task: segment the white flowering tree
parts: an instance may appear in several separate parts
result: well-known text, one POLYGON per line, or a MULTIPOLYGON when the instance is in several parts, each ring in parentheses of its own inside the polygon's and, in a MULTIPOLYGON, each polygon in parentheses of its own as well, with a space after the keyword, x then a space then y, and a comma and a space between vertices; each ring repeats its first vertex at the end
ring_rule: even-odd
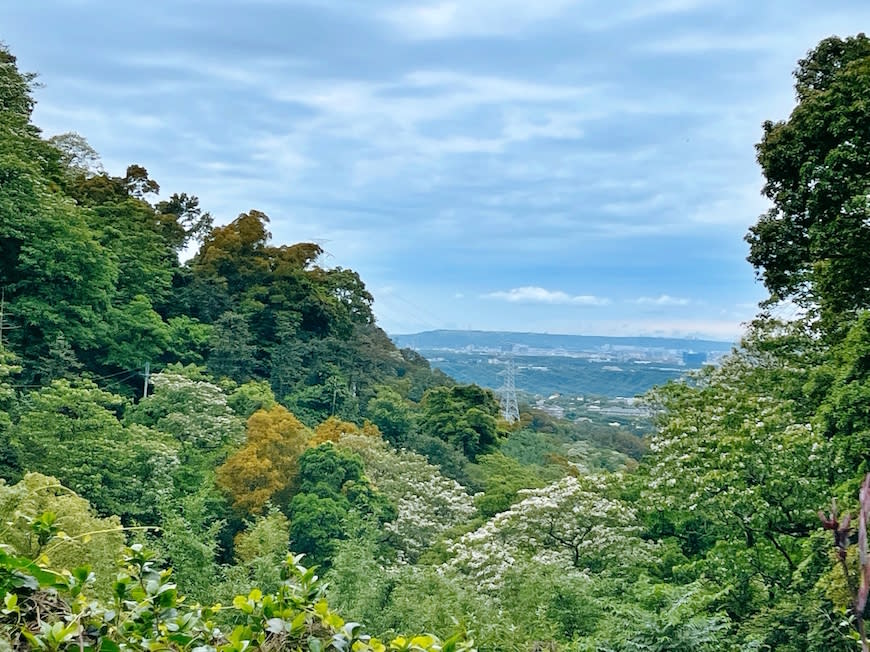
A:
POLYGON ((228 404, 228 398, 222 389, 197 372, 195 367, 179 368, 175 367, 152 375, 153 394, 139 403, 131 412, 128 419, 156 428, 197 449, 213 450, 227 443, 240 443, 244 433, 244 420, 237 415, 228 404))
POLYGON ((521 490, 523 499, 504 512, 498 514, 478 529, 463 536, 449 548, 452 557, 445 565, 445 570, 454 569, 470 576, 483 588, 493 590, 499 588, 506 573, 516 564, 529 559, 541 564, 552 564, 586 573, 593 573, 608 569, 613 570, 648 558, 654 545, 639 538, 641 531, 634 510, 620 500, 608 497, 604 479, 600 477, 580 478, 569 476, 541 489, 521 490))
POLYGON ((787 396, 788 386, 796 383, 802 371, 785 357, 765 358, 745 349, 729 357, 718 369, 708 369, 684 384, 670 384, 651 397, 658 410, 658 428, 650 443, 651 453, 641 477, 641 496, 651 527, 663 536, 674 536, 689 557, 706 556, 705 573, 724 583, 741 582, 748 592, 753 581, 769 589, 788 585, 806 554, 803 538, 818 528, 817 510, 828 502, 825 484, 827 443, 796 401, 787 396))
POLYGON ((213 590, 213 578, 217 571, 218 534, 229 515, 229 507, 225 497, 215 484, 215 469, 244 438, 245 430, 244 420, 229 407, 227 394, 194 366, 172 365, 152 376, 153 393, 128 410, 124 421, 145 425, 170 437, 176 444, 180 462, 174 470, 163 495, 150 497, 161 514, 161 532, 148 543, 175 567, 175 576, 193 598, 206 600, 213 590))
POLYGON ((442 475, 437 467, 430 464, 421 455, 405 450, 397 451, 382 439, 363 435, 343 435, 338 445, 356 451, 363 460, 368 478, 377 489, 397 504, 398 517, 384 527, 396 535, 398 548, 410 559, 414 559, 451 528, 469 521, 477 512, 473 499, 459 483, 442 475))

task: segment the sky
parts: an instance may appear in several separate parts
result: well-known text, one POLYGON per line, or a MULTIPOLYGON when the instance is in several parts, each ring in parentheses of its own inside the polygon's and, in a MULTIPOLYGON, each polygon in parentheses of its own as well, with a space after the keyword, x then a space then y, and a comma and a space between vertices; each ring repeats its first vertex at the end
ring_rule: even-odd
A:
POLYGON ((167 196, 176 191, 197 195, 219 225, 254 207, 269 214, 274 244, 316 241, 327 251, 321 264, 356 269, 372 293, 378 323, 392 334, 447 328, 590 334, 737 337, 766 294, 747 261, 744 234, 766 208, 754 149, 764 120, 786 119, 795 102, 791 74, 797 61, 822 38, 870 30, 870 4, 864 0, 283 0, 156 0, 150 3, 85 0, 33 0, 0 2, 0 37, 18 58, 21 69, 41 75, 34 121, 48 135, 77 131, 100 153, 106 170, 120 175, 131 162, 145 166, 167 196))

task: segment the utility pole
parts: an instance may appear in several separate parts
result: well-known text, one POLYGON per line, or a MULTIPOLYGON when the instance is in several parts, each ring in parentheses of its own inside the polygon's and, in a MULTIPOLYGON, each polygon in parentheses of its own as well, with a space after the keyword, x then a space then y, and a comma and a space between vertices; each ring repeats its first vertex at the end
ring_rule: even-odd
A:
POLYGON ((144 369, 143 395, 143 398, 147 398, 148 394, 148 386, 150 375, 150 362, 145 362, 144 369))
POLYGON ((507 367, 505 372, 505 380, 503 386, 499 391, 500 395, 500 405, 502 417, 509 423, 513 424, 519 420, 519 414, 518 403, 515 384, 516 369, 512 354, 507 357, 507 367))

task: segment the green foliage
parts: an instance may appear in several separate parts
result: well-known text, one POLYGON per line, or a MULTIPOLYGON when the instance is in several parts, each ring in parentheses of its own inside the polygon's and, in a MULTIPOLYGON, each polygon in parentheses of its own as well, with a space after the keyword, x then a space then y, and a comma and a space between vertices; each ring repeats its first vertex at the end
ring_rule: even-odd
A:
POLYGON ((389 387, 379 387, 375 396, 367 405, 366 414, 371 421, 378 427, 384 438, 396 447, 401 447, 407 443, 409 435, 415 428, 415 416, 408 404, 397 391, 389 387))
POLYGON ((518 499, 518 492, 522 489, 541 487, 544 483, 541 477, 534 468, 523 465, 513 459, 500 454, 491 454, 479 457, 476 472, 480 477, 480 483, 484 488, 484 493, 478 495, 475 501, 482 516, 488 518, 506 510, 518 499))
POLYGON ((289 521, 283 513, 273 507, 265 514, 248 523, 245 530, 237 534, 234 542, 235 564, 223 568, 224 584, 215 591, 212 587, 213 595, 230 599, 238 592, 247 593, 254 588, 259 588, 265 591, 276 591, 281 581, 281 566, 290 549, 289 521))
POLYGON ((835 37, 824 40, 799 63, 795 73, 798 104, 787 121, 764 123, 764 136, 757 146, 759 162, 766 179, 764 191, 775 207, 761 217, 746 236, 751 248, 749 258, 775 300, 794 297, 806 305, 820 304, 829 326, 854 310, 870 307, 870 290, 866 282, 870 233, 866 196, 870 177, 866 125, 870 119, 870 109, 865 100, 870 80, 870 40, 863 34, 845 40, 835 37))
POLYGON ((437 466, 442 474, 468 487, 480 489, 474 482, 469 471, 470 462, 466 456, 447 442, 439 438, 419 433, 414 433, 407 442, 408 448, 418 453, 424 457, 432 464, 437 466))
POLYGON ((478 455, 487 452, 493 448, 498 439, 498 428, 497 424, 498 404, 492 392, 483 389, 475 385, 434 388, 428 391, 422 400, 423 414, 420 421, 421 432, 426 435, 444 440, 472 460, 478 455))
POLYGON ((111 585, 111 574, 115 569, 117 560, 123 548, 125 539, 120 520, 114 516, 106 518, 97 517, 88 502, 65 487, 54 478, 35 473, 27 473, 21 481, 13 485, 0 484, 0 538, 9 553, 32 559, 46 560, 59 568, 73 568, 86 565, 93 569, 100 579, 95 589, 103 597, 108 597, 111 585))
POLYGON ((420 455, 407 450, 397 451, 380 439, 361 435, 345 435, 338 442, 338 446, 354 451, 363 459, 367 476, 378 491, 397 506, 396 519, 384 525, 391 546, 406 559, 414 561, 430 546, 451 530, 466 526, 476 514, 473 499, 461 485, 440 473, 439 468, 430 464, 420 455))
POLYGON ((300 472, 297 486, 300 492, 307 493, 321 493, 326 495, 342 493, 348 482, 358 482, 362 479, 363 471, 362 461, 358 456, 339 450, 329 444, 325 444, 306 451, 300 459, 300 472))
MULTIPOLYGON (((826 501, 824 477, 820 472, 826 449, 825 441, 811 425, 796 417, 793 403, 781 395, 781 385, 771 384, 764 365, 777 366, 783 362, 775 358, 764 360, 740 351, 715 370, 704 371, 692 384, 673 385, 662 389, 653 398, 661 408, 658 431, 650 443, 652 455, 640 474, 641 502, 651 517, 650 526, 654 534, 677 537, 684 553, 695 561, 684 569, 690 575, 712 577, 731 592, 722 600, 733 617, 744 618, 761 607, 771 596, 788 587, 805 554, 801 540, 817 527, 816 509, 826 501)), ((796 367, 790 373, 802 373, 796 367)))
POLYGON ((353 650, 357 652, 456 652, 473 650, 473 644, 458 636, 443 642, 432 636, 396 637, 386 645, 365 633, 362 624, 346 621, 330 610, 315 572, 300 565, 298 557, 288 556, 281 572, 281 584, 273 594, 254 589, 246 595, 236 595, 230 607, 187 605, 179 595, 170 570, 162 570, 152 552, 135 543, 124 554, 122 569, 113 585, 113 603, 107 604, 91 599, 90 586, 93 576, 85 566, 60 573, 43 568, 32 562, 0 552, 0 575, 12 575, 16 580, 5 594, 4 607, 0 614, 0 630, 13 647, 54 652, 67 649, 110 650, 194 649, 221 652, 240 652, 247 649, 262 649, 353 650), (47 600, 48 589, 58 594, 54 600, 47 600))
POLYGON ((243 316, 228 311, 214 324, 210 341, 210 352, 208 360, 209 371, 219 378, 227 377, 243 383, 251 379, 256 363, 254 356, 255 348, 252 343, 251 333, 243 316))
POLYGON ((330 442, 307 450, 299 459, 298 491, 290 503, 289 510, 291 522, 290 533, 294 549, 307 554, 319 562, 327 562, 334 552, 334 540, 345 538, 349 535, 348 527, 349 513, 352 511, 369 519, 378 526, 397 517, 396 507, 384 496, 372 488, 363 474, 364 469, 361 458, 355 454, 335 447, 330 442))
POLYGON ((241 385, 232 392, 228 398, 228 404, 235 413, 246 419, 259 410, 269 410, 276 406, 276 399, 267 381, 251 381, 241 385))
POLYGON ((245 564, 267 557, 277 557, 283 559, 289 550, 289 521, 280 511, 273 509, 267 514, 256 519, 244 532, 237 535, 235 546, 236 559, 240 562, 245 564))
MULTIPOLYGON (((117 275, 117 266, 90 230, 81 209, 70 200, 48 189, 49 184, 31 160, 27 145, 21 147, 5 129, 0 129, 0 219, 0 257, 4 262, 0 272, 0 285, 5 291, 7 318, 17 327, 8 334, 10 345, 26 362, 48 354, 49 347, 62 333, 74 350, 92 349, 99 344, 101 319, 108 311, 117 275)), ((37 379, 35 371, 27 370, 25 376, 28 380, 37 379)))
POLYGON ((704 651, 711 652, 728 649, 727 632, 729 622, 726 616, 714 610, 718 594, 717 587, 701 582, 681 587, 650 583, 649 578, 643 577, 629 588, 630 592, 609 617, 596 637, 604 638, 607 642, 601 649, 616 651, 640 650, 654 652, 664 651, 685 652, 704 651), (630 622, 632 627, 625 627, 625 622, 630 622))
POLYGON ((167 323, 166 335, 167 339, 163 359, 168 362, 177 362, 183 364, 202 364, 207 357, 213 330, 211 324, 204 324, 186 315, 180 315, 169 319, 167 323))
POLYGON ((101 514, 118 514, 125 520, 136 519, 152 522, 156 516, 154 499, 172 487, 171 474, 178 462, 175 445, 169 438, 140 424, 124 425, 117 417, 126 407, 125 399, 101 390, 91 382, 83 381, 75 386, 64 380, 56 380, 49 386, 29 395, 21 410, 20 418, 9 430, 10 444, 15 451, 21 468, 26 471, 38 471, 58 478, 62 483, 88 499, 101 514))
POLYGON ((32 88, 36 75, 32 73, 21 73, 17 67, 15 58, 4 45, 0 45, 0 113, 16 115, 28 119, 34 107, 34 101, 32 97, 32 88))
POLYGON ((350 504, 339 496, 323 496, 312 493, 302 493, 295 495, 290 504, 291 524, 290 533, 293 547, 321 564, 327 561, 333 555, 335 540, 347 537, 345 529, 350 504))
MULTIPOLYGON (((222 449, 228 444, 241 443, 244 423, 230 404, 230 400, 221 388, 201 376, 195 367, 170 366, 164 371, 151 376, 153 391, 149 396, 127 410, 125 420, 129 423, 138 423, 171 435, 177 440, 193 449, 203 452, 222 449)), ((210 468, 214 467, 213 460, 210 468)))
MULTIPOLYGON (((864 312, 858 316, 841 343, 834 347, 830 362, 814 370, 809 383, 815 394, 824 396, 815 418, 821 432, 830 440, 833 451, 833 467, 840 476, 857 478, 861 472, 870 471, 870 414, 866 408, 870 403, 870 312, 864 312)), ((846 491, 854 496, 854 491, 846 491)))
POLYGON ((119 308, 110 309, 108 317, 112 336, 107 346, 106 362, 121 368, 135 368, 147 361, 159 359, 169 343, 169 331, 159 314, 154 311, 150 299, 144 295, 137 294, 129 302, 119 308))

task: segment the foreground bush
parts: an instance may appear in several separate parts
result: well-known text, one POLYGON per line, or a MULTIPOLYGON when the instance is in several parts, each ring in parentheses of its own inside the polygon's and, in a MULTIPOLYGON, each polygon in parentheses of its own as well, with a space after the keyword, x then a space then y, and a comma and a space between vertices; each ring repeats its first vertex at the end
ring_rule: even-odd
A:
POLYGON ((4 595, 0 616, 0 652, 15 650, 102 652, 169 650, 199 652, 241 652, 254 649, 320 652, 384 652, 388 651, 455 652, 475 650, 472 643, 458 636, 442 642, 433 636, 397 637, 386 643, 367 635, 360 623, 346 622, 331 610, 323 597, 324 587, 313 570, 300 565, 300 556, 289 556, 281 569, 281 584, 275 593, 265 595, 257 588, 245 596, 236 596, 231 605, 206 607, 196 604, 188 605, 178 594, 169 569, 161 569, 153 553, 137 543, 125 550, 120 570, 112 586, 112 598, 104 603, 92 597, 92 586, 96 578, 87 567, 58 572, 32 560, 11 554, 0 547, 0 594, 4 595))

